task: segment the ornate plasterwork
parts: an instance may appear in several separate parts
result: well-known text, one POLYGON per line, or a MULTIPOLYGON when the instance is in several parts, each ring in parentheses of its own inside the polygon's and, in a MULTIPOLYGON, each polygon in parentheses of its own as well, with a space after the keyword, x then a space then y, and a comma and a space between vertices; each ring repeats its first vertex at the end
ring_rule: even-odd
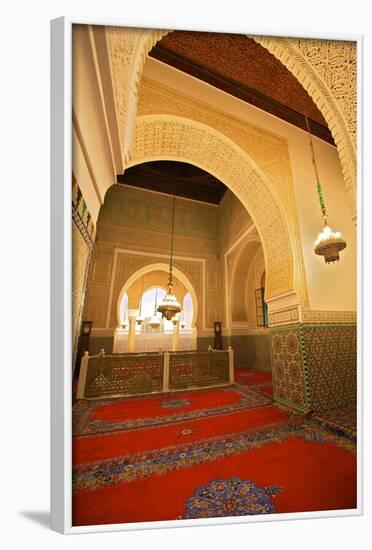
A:
POLYGON ((73 222, 72 225, 72 329, 71 331, 72 335, 73 365, 74 367, 78 345, 83 308, 84 308, 86 290, 87 286, 87 276, 89 269, 91 254, 91 249, 77 224, 73 222))
MULTIPOLYGON (((294 75, 308 92, 326 120, 337 146, 344 175, 347 194, 353 219, 356 219, 356 75, 357 68, 356 55, 356 43, 327 40, 318 40, 254 36, 255 40, 279 59, 294 75)), ((170 31, 106 27, 106 32, 117 114, 122 131, 121 138, 121 145, 126 161, 130 159, 133 140, 139 86, 146 57, 153 46, 170 31)))
POLYGON ((254 39, 274 55, 293 73, 310 95, 326 120, 337 147, 344 176, 346 190, 352 217, 355 221, 357 216, 356 207, 356 144, 357 134, 356 130, 357 116, 357 49, 356 42, 328 40, 255 36, 254 39))
POLYGON ((247 153, 259 173, 261 169, 267 178, 278 203, 283 210, 283 217, 288 227, 288 231, 291 241, 290 245, 295 258, 294 269, 294 287, 299 297, 300 303, 305 307, 309 306, 304 265, 296 209, 287 141, 281 137, 232 116, 222 111, 213 108, 208 105, 154 82, 147 78, 143 78, 138 103, 138 111, 139 115, 169 114, 179 116, 208 125, 213 133, 214 129, 231 140, 247 153))
POLYGON ((143 67, 148 53, 158 40, 159 40, 169 31, 148 29, 107 27, 106 32, 107 45, 116 106, 117 116, 121 130, 119 138, 121 149, 124 153, 124 165, 130 160, 132 143, 134 138, 138 91, 143 67))
POLYGON ((158 159, 172 159, 192 163, 215 175, 233 191, 252 216, 260 234, 267 263, 267 296, 274 296, 293 288, 294 280, 294 259, 288 227, 275 189, 259 170, 254 168, 254 164, 246 153, 227 137, 212 128, 189 119, 164 115, 137 117, 136 138, 132 164, 158 159))
MULTIPOLYGON (((95 261, 101 262, 104 257, 104 252, 95 256, 89 288, 89 293, 87 303, 87 311, 94 322, 94 328, 115 328, 120 320, 120 303, 122 295, 132 286, 135 281, 144 275, 159 270, 168 273, 168 258, 156 254, 144 253, 133 253, 129 250, 115 249, 109 284, 101 282, 100 271, 96 269, 95 261)), ((203 311, 199 311, 198 304, 203 304, 203 268, 204 262, 200 260, 174 257, 174 274, 176 278, 191 294, 194 308, 194 321, 199 329, 203 327, 203 311)))
POLYGON ((356 311, 337 311, 315 310, 302 310, 302 321, 305 323, 355 323, 357 320, 357 315, 356 311))
POLYGON ((269 314, 269 327, 296 324, 300 321, 300 314, 298 306, 294 306, 279 310, 269 314))

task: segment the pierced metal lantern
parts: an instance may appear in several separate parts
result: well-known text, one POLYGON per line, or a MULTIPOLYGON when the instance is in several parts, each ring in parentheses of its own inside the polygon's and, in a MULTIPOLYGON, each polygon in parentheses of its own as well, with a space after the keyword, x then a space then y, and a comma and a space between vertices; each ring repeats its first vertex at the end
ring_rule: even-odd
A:
POLYGON ((339 252, 344 249, 347 245, 345 240, 341 236, 340 232, 333 232, 331 228, 327 224, 325 226, 315 242, 315 246, 314 250, 315 254, 323 256, 325 263, 334 263, 335 261, 339 262, 339 252))
POLYGON ((180 313, 181 307, 175 295, 173 295, 171 291, 172 285, 169 285, 167 294, 164 297, 157 310, 162 316, 164 318, 168 320, 172 320, 176 314, 180 313))
POLYGON ((181 312, 181 307, 175 295, 172 294, 172 290, 173 284, 172 280, 173 258, 174 229, 175 203, 175 198, 173 198, 172 215, 172 223, 171 244, 171 248, 169 270, 169 275, 168 290, 157 310, 162 316, 162 318, 166 318, 168 320, 172 320, 175 315, 181 312))
POLYGON ((317 190, 322 216, 324 223, 324 228, 319 234, 315 243, 314 252, 318 255, 323 256, 325 263, 329 264, 330 263, 338 262, 340 257, 339 252, 348 246, 346 242, 342 237, 340 232, 333 232, 331 228, 328 226, 327 219, 327 214, 323 195, 323 191, 321 186, 315 159, 313 144, 310 130, 307 117, 305 112, 305 117, 308 131, 312 156, 312 161, 317 183, 317 190))

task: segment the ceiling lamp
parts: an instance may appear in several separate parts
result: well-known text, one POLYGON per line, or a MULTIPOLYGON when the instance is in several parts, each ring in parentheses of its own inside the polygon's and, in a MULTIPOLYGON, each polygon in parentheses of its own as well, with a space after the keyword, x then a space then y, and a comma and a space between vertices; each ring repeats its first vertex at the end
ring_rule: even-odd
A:
POLYGON ((142 315, 142 301, 143 291, 144 281, 144 277, 142 277, 141 286, 141 295, 139 309, 139 314, 136 319, 136 323, 140 326, 143 324, 144 320, 143 316, 142 315))
POLYGON ((334 263, 335 261, 339 261, 339 252, 344 249, 347 245, 346 241, 342 237, 340 232, 333 232, 327 222, 327 215, 324 201, 322 188, 321 186, 316 164, 312 139, 307 117, 305 112, 305 116, 310 142, 310 146, 312 154, 312 161, 317 183, 317 189, 324 226, 323 230, 319 234, 315 243, 314 253, 318 255, 323 256, 325 263, 334 263))
POLYGON ((181 311, 181 307, 175 295, 172 294, 172 290, 173 284, 172 280, 173 260, 173 253, 174 231, 175 204, 175 197, 173 198, 172 213, 172 223, 171 244, 171 248, 169 270, 168 292, 167 292, 157 310, 158 312, 162 314, 162 318, 166 318, 168 320, 172 320, 175 315, 181 311))
POLYGON ((154 314, 151 318, 149 323, 151 327, 151 328, 155 329, 159 328, 160 324, 160 320, 157 314, 157 289, 156 287, 155 302, 154 314))

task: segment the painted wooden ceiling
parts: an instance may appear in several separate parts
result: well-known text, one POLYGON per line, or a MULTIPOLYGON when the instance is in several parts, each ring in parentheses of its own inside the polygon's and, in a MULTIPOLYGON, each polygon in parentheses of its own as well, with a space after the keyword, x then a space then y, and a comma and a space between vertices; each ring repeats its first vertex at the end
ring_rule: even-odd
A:
POLYGON ((267 50, 250 38, 244 35, 187 31, 174 31, 164 37, 150 52, 150 56, 208 83, 236 97, 270 113, 306 131, 305 111, 309 120, 310 127, 313 134, 330 143, 334 143, 331 134, 323 117, 310 96, 290 71, 267 50))
POLYGON ((117 182, 123 184, 150 190, 183 197, 213 204, 219 204, 227 188, 223 183, 210 174, 195 166, 184 162, 168 161, 154 161, 145 163, 126 169, 123 175, 117 176, 117 182))

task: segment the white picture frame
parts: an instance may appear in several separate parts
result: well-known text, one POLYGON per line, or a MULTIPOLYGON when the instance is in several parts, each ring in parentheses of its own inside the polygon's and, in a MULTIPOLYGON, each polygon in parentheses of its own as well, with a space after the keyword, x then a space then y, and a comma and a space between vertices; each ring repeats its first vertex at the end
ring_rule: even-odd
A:
MULTIPOLYGON (((362 456, 362 434, 358 432, 358 507, 351 510, 322 511, 233 518, 216 518, 212 520, 192 520, 100 525, 72 527, 72 510, 71 413, 72 409, 71 390, 72 381, 71 374, 72 343, 71 338, 71 292, 72 288, 71 271, 71 180, 72 164, 71 153, 72 107, 71 89, 72 83, 71 43, 72 37, 72 24, 105 25, 129 27, 136 26, 132 21, 90 18, 61 17, 52 21, 51 26, 51 219, 51 430, 51 525, 54 530, 66 534, 177 527, 275 521, 361 515, 363 511, 362 502, 363 473, 362 456)), ((305 34, 289 29, 282 33, 274 29, 261 29, 245 27, 233 31, 252 34, 301 37, 356 41, 358 46, 358 193, 357 202, 360 222, 358 228, 358 428, 362 427, 362 335, 361 324, 363 287, 362 274, 362 235, 363 215, 362 200, 363 196, 361 139, 362 133, 362 70, 363 38, 362 34, 318 33, 305 34)), ((173 25, 174 29, 231 32, 231 27, 213 28, 184 27, 173 25)))

